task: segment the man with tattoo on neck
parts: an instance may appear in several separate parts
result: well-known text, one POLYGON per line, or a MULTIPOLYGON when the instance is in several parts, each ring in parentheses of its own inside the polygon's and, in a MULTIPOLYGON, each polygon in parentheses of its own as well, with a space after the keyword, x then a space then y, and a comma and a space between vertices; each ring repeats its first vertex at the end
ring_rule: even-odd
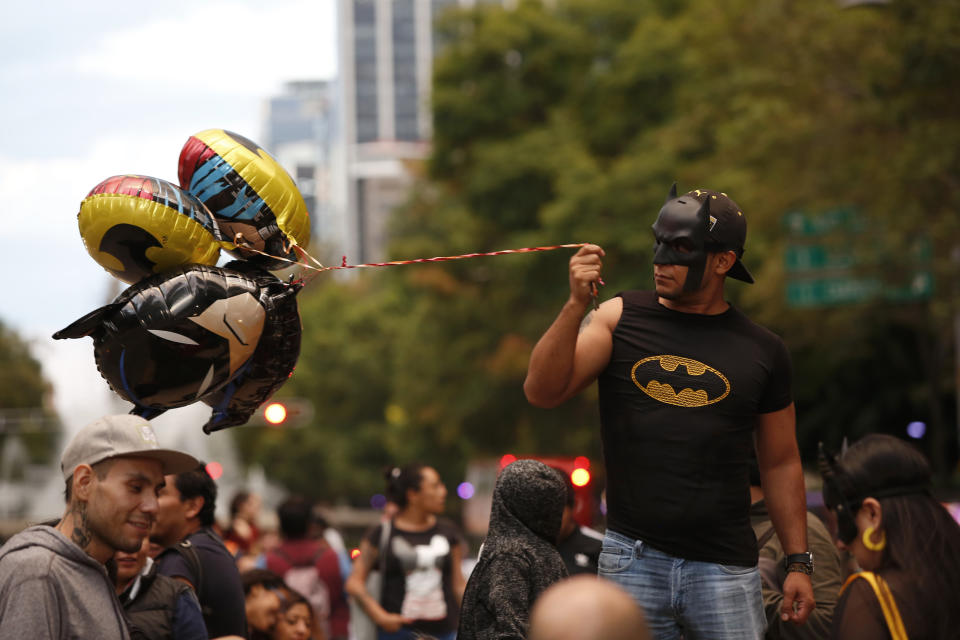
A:
POLYGON ((135 552, 149 533, 157 511, 157 495, 164 483, 164 475, 196 466, 199 462, 187 454, 159 448, 155 433, 147 420, 131 415, 106 416, 84 427, 70 442, 61 456, 67 506, 64 516, 53 526, 37 525, 16 534, 0 548, 0 638, 63 639, 72 638, 127 639, 131 635, 104 564, 118 551, 135 552))

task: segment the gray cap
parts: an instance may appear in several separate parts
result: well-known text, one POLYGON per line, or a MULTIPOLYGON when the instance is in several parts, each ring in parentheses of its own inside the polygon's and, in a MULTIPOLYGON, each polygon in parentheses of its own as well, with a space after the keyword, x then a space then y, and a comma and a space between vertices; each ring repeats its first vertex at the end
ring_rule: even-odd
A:
POLYGON ((79 464, 93 465, 104 460, 116 457, 138 457, 155 459, 163 463, 163 474, 176 474, 197 468, 201 463, 195 458, 182 452, 160 448, 156 435, 150 423, 142 417, 127 414, 105 416, 87 425, 76 434, 64 451, 61 457, 61 469, 65 479, 69 479, 79 464))

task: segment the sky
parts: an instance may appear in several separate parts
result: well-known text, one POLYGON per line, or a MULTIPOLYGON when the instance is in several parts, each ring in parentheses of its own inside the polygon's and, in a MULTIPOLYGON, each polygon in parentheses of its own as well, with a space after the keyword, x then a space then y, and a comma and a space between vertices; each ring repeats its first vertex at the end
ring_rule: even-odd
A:
MULTIPOLYGON (((77 227, 77 210, 90 189, 108 177, 131 172, 177 182, 177 164, 181 146, 194 132, 222 127, 259 141, 264 101, 292 80, 330 79, 336 75, 336 0, 204 0, 133 3, 110 0, 35 0, 6 7, 0 27, 0 261, 5 277, 0 302, 0 320, 27 340, 54 388, 54 403, 69 432, 108 412, 126 412, 131 406, 114 396, 94 366, 92 339, 53 341, 51 334, 110 301, 127 286, 109 275, 86 252, 77 227)), ((158 428, 163 421, 197 421, 197 431, 210 412, 202 405, 174 410, 154 421, 158 428)))

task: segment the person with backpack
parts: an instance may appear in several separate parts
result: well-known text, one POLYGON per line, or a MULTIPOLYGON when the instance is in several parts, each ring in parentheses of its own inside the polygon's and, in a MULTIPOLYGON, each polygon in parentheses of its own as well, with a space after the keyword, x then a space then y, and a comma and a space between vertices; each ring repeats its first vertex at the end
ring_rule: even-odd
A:
POLYGON ((202 465, 192 470, 165 477, 165 485, 158 495, 156 521, 150 535, 151 540, 166 548, 156 558, 159 573, 176 578, 190 585, 196 592, 210 639, 231 636, 248 637, 244 592, 234 559, 217 533, 213 529, 217 486, 202 465))
POLYGON ((329 640, 346 640, 348 636, 349 620, 349 608, 343 587, 344 579, 341 573, 338 555, 325 540, 309 537, 312 518, 312 503, 305 498, 294 496, 281 503, 277 510, 282 541, 279 546, 265 554, 265 568, 281 576, 287 586, 304 596, 311 606, 314 618, 329 640))

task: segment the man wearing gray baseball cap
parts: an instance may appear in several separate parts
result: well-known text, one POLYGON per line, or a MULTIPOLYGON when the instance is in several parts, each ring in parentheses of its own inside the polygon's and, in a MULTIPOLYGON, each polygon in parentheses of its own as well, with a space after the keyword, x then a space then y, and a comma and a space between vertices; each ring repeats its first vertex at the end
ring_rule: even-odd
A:
POLYGON ((35 525, 13 536, 0 549, 0 638, 129 638, 129 631, 104 564, 118 551, 136 552, 149 533, 157 510, 157 493, 163 487, 165 474, 173 474, 199 466, 199 461, 184 453, 160 448, 150 423, 134 415, 113 415, 98 419, 76 434, 61 455, 61 467, 66 485, 66 512, 55 526, 35 525))

